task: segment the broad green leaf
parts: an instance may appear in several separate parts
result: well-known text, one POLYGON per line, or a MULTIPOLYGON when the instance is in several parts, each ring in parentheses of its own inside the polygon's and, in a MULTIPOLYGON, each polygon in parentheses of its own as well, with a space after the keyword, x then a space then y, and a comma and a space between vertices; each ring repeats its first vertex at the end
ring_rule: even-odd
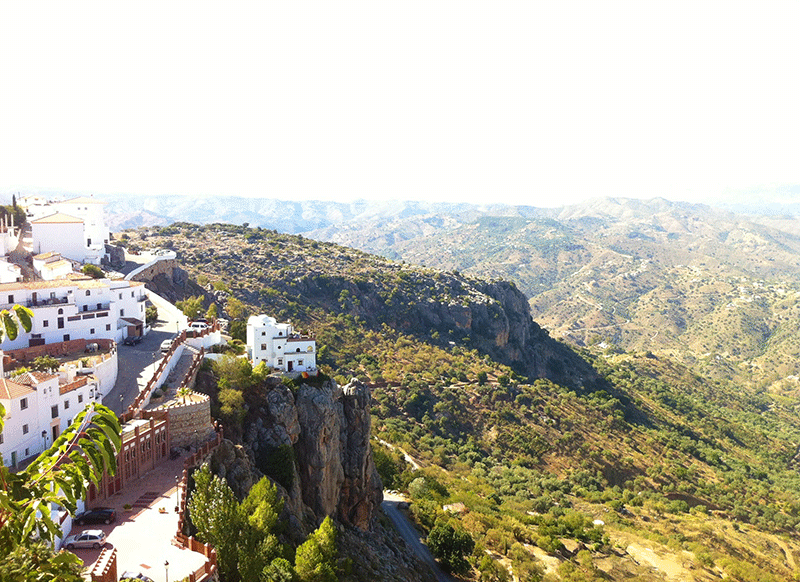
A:
POLYGON ((2 320, 2 324, 9 339, 12 340, 16 339, 18 332, 18 326, 14 318, 12 317, 10 312, 4 309, 0 314, 0 319, 2 320))
POLYGON ((30 332, 32 328, 32 320, 34 315, 32 311, 28 308, 18 304, 13 306, 13 311, 18 319, 23 328, 26 332, 30 332))

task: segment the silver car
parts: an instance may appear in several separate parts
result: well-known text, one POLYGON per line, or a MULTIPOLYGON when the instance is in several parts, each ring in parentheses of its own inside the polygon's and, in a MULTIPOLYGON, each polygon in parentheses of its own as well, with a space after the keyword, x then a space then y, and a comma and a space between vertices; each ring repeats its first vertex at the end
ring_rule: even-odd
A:
POLYGON ((68 536, 64 541, 64 545, 66 548, 71 550, 75 548, 92 548, 96 549, 106 544, 106 534, 101 530, 85 530, 81 533, 68 536))

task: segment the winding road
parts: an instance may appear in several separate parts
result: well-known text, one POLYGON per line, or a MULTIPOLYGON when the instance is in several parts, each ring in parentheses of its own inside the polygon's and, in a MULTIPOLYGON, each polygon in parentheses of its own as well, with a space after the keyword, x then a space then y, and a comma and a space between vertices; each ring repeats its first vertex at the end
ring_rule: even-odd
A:
POLYGON ((384 512, 394 525, 398 532, 421 560, 431 568, 437 582, 454 582, 447 574, 445 574, 442 570, 431 554, 427 547, 421 542, 419 534, 399 509, 398 504, 406 500, 402 498, 384 491, 384 500, 381 505, 384 512))

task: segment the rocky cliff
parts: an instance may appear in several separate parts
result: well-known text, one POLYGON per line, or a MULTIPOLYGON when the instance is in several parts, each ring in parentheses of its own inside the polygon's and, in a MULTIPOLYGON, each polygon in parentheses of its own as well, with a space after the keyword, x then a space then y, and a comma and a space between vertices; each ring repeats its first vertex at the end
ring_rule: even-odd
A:
POLYGON ((271 378, 269 383, 259 388, 259 404, 250 413, 242 444, 237 447, 228 440, 211 455, 212 470, 226 478, 236 494, 242 498, 263 472, 281 474, 277 480, 285 498, 285 510, 291 536, 299 541, 328 515, 335 517, 340 524, 367 530, 382 499, 382 486, 373 462, 370 444, 369 388, 356 380, 341 388, 333 381, 326 381, 318 387, 304 384, 294 391, 271 378), (291 454, 276 457, 276 452, 290 450, 291 454), (275 459, 280 459, 281 467, 275 467, 275 459))

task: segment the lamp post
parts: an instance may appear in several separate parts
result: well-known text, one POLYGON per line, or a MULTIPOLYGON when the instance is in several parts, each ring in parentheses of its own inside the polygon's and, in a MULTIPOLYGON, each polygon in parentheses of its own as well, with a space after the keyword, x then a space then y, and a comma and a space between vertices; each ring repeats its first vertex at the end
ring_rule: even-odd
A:
POLYGON ((165 576, 166 582, 169 582, 168 573, 169 563, 166 559, 164 563, 165 571, 165 576))
POLYGON ((180 502, 180 480, 178 476, 175 477, 176 485, 176 501, 175 512, 179 514, 180 502))

